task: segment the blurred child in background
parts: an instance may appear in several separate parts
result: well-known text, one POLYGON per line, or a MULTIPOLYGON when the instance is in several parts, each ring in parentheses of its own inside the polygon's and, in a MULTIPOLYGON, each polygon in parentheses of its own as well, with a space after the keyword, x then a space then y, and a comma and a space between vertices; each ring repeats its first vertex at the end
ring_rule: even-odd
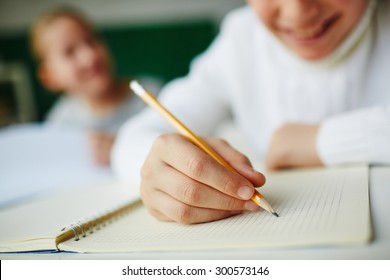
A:
POLYGON ((105 46, 96 33, 91 24, 81 13, 74 9, 62 7, 48 11, 37 19, 31 30, 31 46, 34 54, 39 64, 38 69, 38 76, 43 85, 53 92, 63 92, 64 94, 49 113, 46 121, 50 124, 78 127, 89 130, 89 137, 95 162, 100 165, 109 165, 111 148, 118 130, 122 123, 131 116, 139 112, 144 106, 143 102, 131 94, 128 89, 128 81, 116 79, 113 75, 112 66, 109 54, 105 46))

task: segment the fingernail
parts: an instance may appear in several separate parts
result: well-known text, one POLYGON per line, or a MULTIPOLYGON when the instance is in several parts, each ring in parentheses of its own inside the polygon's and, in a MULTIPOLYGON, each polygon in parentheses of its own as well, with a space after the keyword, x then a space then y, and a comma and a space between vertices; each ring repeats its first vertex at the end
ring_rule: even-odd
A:
POLYGON ((251 201, 247 201, 244 205, 244 208, 249 211, 257 211, 259 208, 259 206, 255 204, 255 203, 251 201))
POLYGON ((246 186, 244 186, 239 188, 237 193, 239 197, 246 200, 251 198, 251 197, 253 193, 253 188, 246 186))

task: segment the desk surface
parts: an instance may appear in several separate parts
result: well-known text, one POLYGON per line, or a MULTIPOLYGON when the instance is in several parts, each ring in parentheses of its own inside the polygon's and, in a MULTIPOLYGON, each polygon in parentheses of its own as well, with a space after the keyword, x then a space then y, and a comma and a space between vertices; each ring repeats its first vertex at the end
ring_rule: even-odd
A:
POLYGON ((390 259, 390 212, 387 207, 390 201, 390 166, 375 166, 370 168, 370 197, 372 221, 374 236, 373 241, 366 245, 329 246, 315 247, 275 249, 233 250, 177 252, 130 253, 110 254, 77 254, 73 253, 25 254, 1 254, 0 259, 390 259))
MULTIPOLYGON (((7 181, 7 186, 20 185, 20 181, 14 181, 15 176, 8 178, 9 172, 17 170, 24 173, 22 182, 26 183, 25 187, 7 197, 8 201, 15 197, 23 197, 19 191, 30 197, 32 193, 31 186, 32 181, 41 186, 43 192, 64 185, 64 179, 68 180, 66 185, 71 185, 72 180, 82 180, 87 181, 92 177, 100 176, 106 179, 112 175, 103 170, 97 170, 89 165, 86 145, 84 136, 78 132, 67 132, 32 126, 22 126, 0 134, 0 151, 2 155, 0 162, 1 169, 0 174, 0 194, 5 202, 5 191, 1 187, 7 181), (31 149, 41 155, 38 162, 34 156, 35 167, 25 160, 26 153, 31 153, 31 149), (58 143, 65 147, 60 155, 63 162, 56 164, 55 169, 52 165, 54 153, 58 157, 58 143), (21 166, 17 156, 22 153, 24 165, 21 166), (39 172, 43 170, 50 170, 49 174, 39 172), (47 180, 48 176, 53 179, 47 180), (31 141, 26 141, 27 137, 31 141), (26 143, 30 143, 27 148, 26 143)), ((371 243, 364 245, 327 246, 298 248, 272 249, 202 251, 180 252, 167 252, 112 254, 90 254, 58 253, 0 254, 0 259, 390 259, 390 212, 387 207, 390 202, 390 166, 372 166, 370 170, 370 197, 372 222, 374 237, 371 243)), ((224 129, 229 133, 225 132, 221 134, 237 147, 245 147, 241 140, 230 136, 238 134, 231 133, 229 129, 224 129)))

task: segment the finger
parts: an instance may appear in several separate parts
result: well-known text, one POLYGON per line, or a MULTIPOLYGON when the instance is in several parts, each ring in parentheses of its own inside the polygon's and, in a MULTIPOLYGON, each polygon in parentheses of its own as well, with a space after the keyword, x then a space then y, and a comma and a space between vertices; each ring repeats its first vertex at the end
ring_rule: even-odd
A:
POLYGON ((266 180, 264 175, 254 169, 248 157, 244 155, 231 146, 228 142, 222 139, 210 138, 205 139, 213 149, 220 155, 239 173, 246 178, 251 181, 254 186, 258 187, 264 185, 266 180))
POLYGON ((160 149, 162 154, 162 159, 169 165, 195 180, 204 184, 212 187, 219 191, 231 196, 242 199, 247 200, 251 198, 254 192, 253 184, 247 179, 241 175, 235 172, 229 170, 220 164, 210 156, 206 154, 193 144, 182 136, 181 135, 164 135, 155 142, 156 149, 160 149))
POLYGON ((254 202, 242 200, 225 194, 217 190, 195 180, 190 178, 169 166, 164 169, 164 177, 159 183, 159 190, 163 191, 177 200, 189 205, 204 208, 224 210, 245 210, 254 211, 258 210, 258 206, 254 202))
POLYGON ((196 207, 184 204, 185 203, 180 202, 166 194, 162 192, 160 192, 156 200, 157 196, 154 196, 155 200, 153 201, 154 205, 158 205, 157 211, 159 211, 172 220, 184 224, 192 224, 208 222, 218 220, 220 220, 242 212, 240 211, 230 211, 201 208, 196 207))

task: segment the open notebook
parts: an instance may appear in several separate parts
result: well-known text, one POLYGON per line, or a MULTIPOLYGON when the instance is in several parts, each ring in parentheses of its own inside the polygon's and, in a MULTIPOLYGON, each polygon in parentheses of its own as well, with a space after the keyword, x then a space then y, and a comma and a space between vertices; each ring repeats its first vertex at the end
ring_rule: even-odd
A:
POLYGON ((349 167, 305 169, 286 171, 269 174, 266 186, 261 188, 261 192, 279 214, 277 218, 264 211, 243 214, 223 220, 204 224, 186 225, 158 221, 151 217, 139 201, 134 201, 134 197, 125 186, 116 183, 84 188, 0 212, 0 251, 62 250, 80 252, 114 252, 211 249, 234 248, 247 248, 357 243, 369 242, 371 235, 369 204, 368 166, 351 166, 349 167), (108 208, 113 209, 96 216, 90 216, 108 208), (126 200, 133 203, 123 204, 126 200), (122 208, 113 208, 121 204, 122 208))

